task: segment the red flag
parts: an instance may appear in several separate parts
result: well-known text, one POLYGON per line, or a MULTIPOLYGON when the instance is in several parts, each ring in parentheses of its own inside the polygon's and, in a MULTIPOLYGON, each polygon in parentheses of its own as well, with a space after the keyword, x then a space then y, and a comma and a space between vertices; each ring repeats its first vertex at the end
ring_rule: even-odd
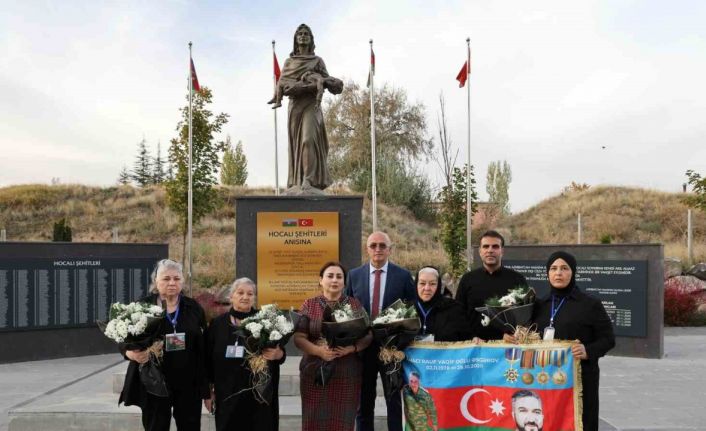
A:
POLYGON ((459 88, 464 87, 468 77, 469 73, 468 65, 468 61, 466 61, 455 79, 459 81, 459 88))
POLYGON ((313 219, 298 219, 298 225, 302 227, 310 227, 314 226, 314 224, 313 219))
POLYGON ((200 87, 196 73, 195 68, 193 61, 193 59, 190 59, 190 65, 191 71, 190 69, 191 76, 192 88, 197 92, 201 91, 200 87))
POLYGON ((371 83, 371 78, 374 76, 375 72, 375 55, 371 44, 371 50, 370 67, 368 79, 367 83, 367 87, 370 87, 371 83))
POLYGON ((277 58, 275 53, 273 51, 273 56, 274 64, 273 62, 274 70, 274 74, 276 83, 279 81, 281 74, 280 66, 279 66, 277 58))
POLYGON ((375 67, 375 55, 373 50, 371 46, 371 71, 374 77, 375 67))

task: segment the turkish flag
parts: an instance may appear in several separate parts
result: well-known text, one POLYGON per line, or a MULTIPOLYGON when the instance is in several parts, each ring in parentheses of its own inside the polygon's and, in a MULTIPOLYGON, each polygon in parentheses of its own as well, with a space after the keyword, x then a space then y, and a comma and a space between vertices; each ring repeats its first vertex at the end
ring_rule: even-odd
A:
POLYGON ((468 61, 466 61, 455 79, 459 81, 459 88, 464 87, 467 80, 469 74, 468 65, 468 61))
POLYGON ((298 222, 299 226, 304 227, 311 227, 314 225, 313 220, 314 219, 299 219, 298 222))

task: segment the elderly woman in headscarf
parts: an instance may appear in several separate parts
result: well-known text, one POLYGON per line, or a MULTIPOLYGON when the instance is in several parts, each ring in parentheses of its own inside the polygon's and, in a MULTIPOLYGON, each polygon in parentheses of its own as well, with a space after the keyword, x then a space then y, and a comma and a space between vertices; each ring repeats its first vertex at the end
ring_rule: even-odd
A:
POLYGON ((437 341, 458 341, 469 340, 473 339, 472 325, 460 303, 453 299, 442 295, 442 283, 440 274, 437 268, 430 266, 425 266, 418 271, 416 277, 417 296, 416 307, 422 325, 419 336, 422 340, 437 341))
MULTIPOLYGON (((572 354, 581 361, 581 376, 583 391, 583 430, 588 431, 598 431, 599 395, 599 383, 600 371, 597 361, 616 345, 611 321, 599 299, 584 293, 576 286, 576 275, 577 263, 574 256, 564 251, 558 251, 550 255, 546 263, 546 269, 550 286, 549 295, 536 301, 532 319, 545 339, 579 340, 579 344, 572 346, 572 354)), ((511 336, 505 336, 506 341, 514 341, 511 336)))
POLYGON ((209 390, 206 375, 203 332, 206 326, 205 311, 196 301, 182 294, 183 276, 182 265, 170 259, 164 259, 158 262, 152 276, 151 294, 139 301, 166 307, 166 315, 158 331, 165 341, 163 356, 159 367, 164 377, 170 396, 162 397, 149 393, 141 382, 139 367, 150 360, 148 350, 126 350, 126 346, 121 346, 121 351, 130 361, 126 375, 125 382, 119 401, 126 405, 136 405, 142 408, 142 422, 145 430, 154 431, 169 431, 172 415, 179 430, 199 431, 201 421, 201 399, 210 408, 209 390))
POLYGON ((327 159, 329 146, 322 112, 320 108, 321 98, 324 88, 333 94, 341 94, 344 85, 341 80, 330 76, 322 59, 314 54, 315 45, 313 33, 307 25, 301 24, 294 33, 293 48, 289 58, 285 61, 277 88, 277 95, 268 103, 275 103, 276 108, 283 95, 290 98, 288 111, 289 161, 289 172, 287 184, 289 188, 298 187, 303 190, 324 189, 332 183, 327 164, 327 159))
POLYGON ((242 320, 255 314, 258 310, 254 308, 256 295, 256 284, 248 278, 238 278, 233 284, 229 293, 231 308, 225 313, 212 321, 206 334, 206 350, 209 380, 212 386, 212 397, 214 401, 216 429, 220 431, 237 429, 242 430, 273 431, 278 429, 278 418, 279 414, 278 401, 279 365, 285 360, 285 352, 279 347, 263 350, 263 357, 267 359, 273 392, 271 404, 261 403, 254 397, 252 386, 252 374, 246 363, 245 340, 237 335, 235 330, 242 320))

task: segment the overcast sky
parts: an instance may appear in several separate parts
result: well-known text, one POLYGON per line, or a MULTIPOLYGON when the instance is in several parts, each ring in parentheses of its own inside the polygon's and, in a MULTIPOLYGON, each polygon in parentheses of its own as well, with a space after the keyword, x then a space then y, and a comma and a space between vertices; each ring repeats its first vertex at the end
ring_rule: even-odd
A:
MULTIPOLYGON (((617 184, 680 191, 687 168, 706 173, 706 1, 488 1, 222 2, 55 2, 0 0, 0 186, 22 183, 48 183, 56 176, 64 183, 114 185, 122 165, 131 166, 143 135, 153 152, 160 141, 164 154, 179 119, 178 108, 185 103, 189 40, 194 42, 193 56, 200 82, 214 92, 213 110, 231 115, 224 133, 243 142, 249 165, 249 185, 274 185, 273 113, 266 103, 272 92, 271 40, 276 39, 280 64, 288 56, 297 24, 309 23, 316 38, 316 53, 324 59, 330 74, 365 85, 369 59, 368 39, 375 39, 376 84, 388 83, 406 90, 410 99, 425 104, 430 136, 437 136, 438 93, 444 92, 452 141, 461 149, 459 161, 466 159, 466 93, 454 79, 466 58, 465 38, 472 38, 471 112, 471 155, 477 171, 481 198, 485 200, 485 175, 489 161, 508 160, 513 174, 510 195, 512 211, 519 211, 555 194, 572 181, 592 184, 617 184)), ((286 178, 286 110, 279 110, 280 182, 286 178)), ((428 173, 436 185, 441 179, 432 168, 428 173)))

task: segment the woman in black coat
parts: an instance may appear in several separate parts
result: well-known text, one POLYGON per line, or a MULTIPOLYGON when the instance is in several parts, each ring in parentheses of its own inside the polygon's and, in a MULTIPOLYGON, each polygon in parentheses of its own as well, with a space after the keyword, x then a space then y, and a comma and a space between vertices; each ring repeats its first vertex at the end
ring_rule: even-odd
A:
POLYGON ((581 361, 581 374, 583 390, 583 430, 588 431, 598 430, 599 396, 599 372, 598 360, 614 347, 615 341, 612 324, 600 300, 581 292, 575 282, 577 260, 569 253, 559 251, 552 254, 545 263, 551 290, 548 296, 537 301, 534 310, 533 321, 537 324, 539 332, 547 338, 567 340, 579 340, 581 343, 572 347, 572 354, 581 361))
POLYGON ((451 298, 443 296, 441 279, 438 269, 430 266, 425 266, 418 271, 416 277, 417 295, 416 308, 422 325, 420 331, 419 338, 424 339, 438 341, 458 341, 469 340, 473 338, 471 323, 468 318, 461 304, 451 298))
POLYGON ((278 429, 279 410, 278 405, 279 365, 285 361, 285 353, 280 347, 264 350, 263 355, 268 362, 273 394, 269 404, 259 402, 255 399, 252 388, 252 374, 246 363, 245 340, 234 333, 237 325, 244 319, 257 313, 254 307, 256 292, 256 287, 253 281, 247 278, 240 278, 234 282, 230 293, 231 309, 211 322, 206 335, 206 346, 209 380, 213 388, 212 397, 215 401, 215 411, 216 429, 220 431, 233 430, 274 431, 278 429))
POLYGON ((210 408, 210 396, 206 374, 203 333, 206 323, 204 309, 194 300, 181 294, 183 277, 182 266, 173 260, 165 259, 158 262, 152 276, 152 290, 155 292, 139 301, 166 307, 166 315, 159 327, 159 336, 165 341, 162 360, 159 367, 164 375, 169 393, 169 397, 161 397, 148 393, 140 380, 139 365, 149 361, 149 352, 142 350, 127 350, 125 345, 120 346, 121 353, 130 360, 123 388, 119 400, 127 406, 136 405, 142 408, 142 421, 144 429, 150 431, 169 431, 172 414, 179 431, 200 431, 202 399, 210 408))

